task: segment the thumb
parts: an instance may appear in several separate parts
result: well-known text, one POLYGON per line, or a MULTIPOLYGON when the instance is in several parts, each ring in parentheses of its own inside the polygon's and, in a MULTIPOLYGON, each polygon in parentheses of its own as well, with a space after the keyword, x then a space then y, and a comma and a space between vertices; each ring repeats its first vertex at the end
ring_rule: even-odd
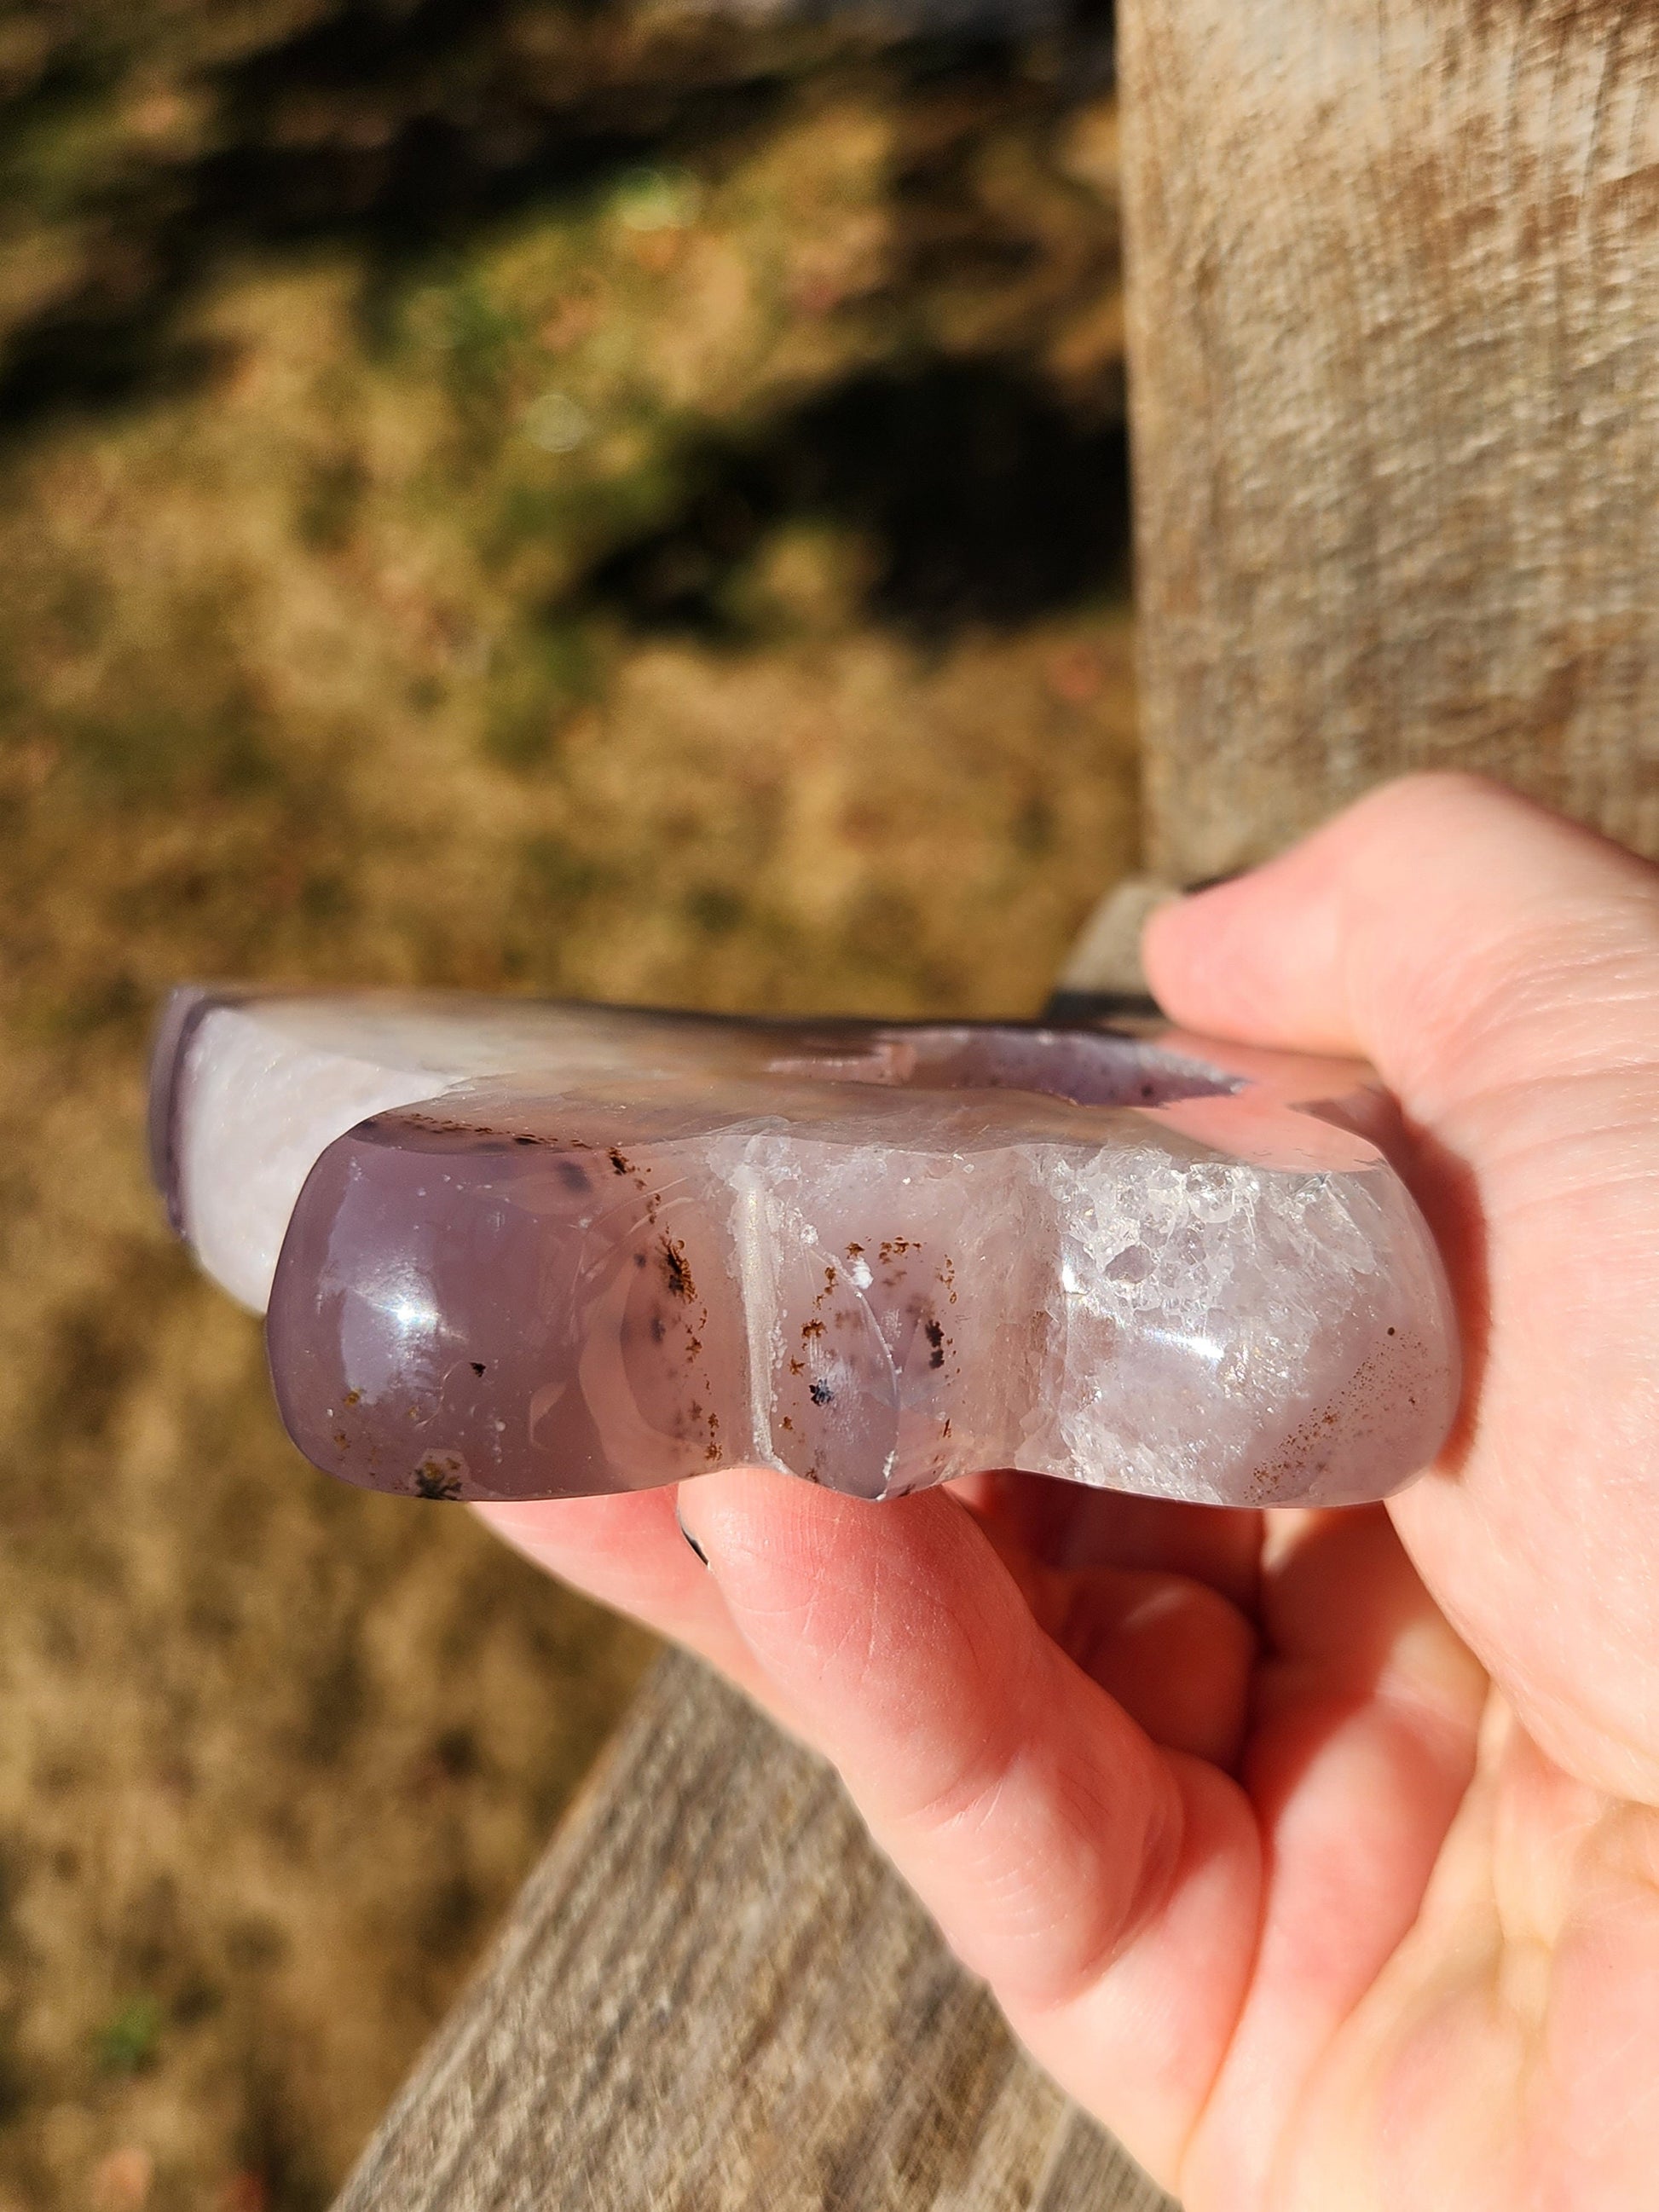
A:
POLYGON ((1659 911, 1659 874, 1620 847, 1477 777, 1419 775, 1381 788, 1266 867, 1156 911, 1146 928, 1144 961, 1155 996, 1176 1021, 1209 1033, 1308 1050, 1358 1054, 1372 1060, 1415 1120, 1431 1126, 1462 1101, 1536 1069, 1536 1037, 1547 1027, 1556 1073, 1578 1055, 1601 1060, 1650 1048, 1652 1006, 1608 983, 1608 968, 1650 956, 1659 911))

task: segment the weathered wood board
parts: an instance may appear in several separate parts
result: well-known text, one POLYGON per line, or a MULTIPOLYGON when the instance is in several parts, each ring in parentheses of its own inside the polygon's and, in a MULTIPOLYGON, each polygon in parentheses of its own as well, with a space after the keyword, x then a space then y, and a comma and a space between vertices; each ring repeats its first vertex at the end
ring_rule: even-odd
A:
POLYGON ((1380 779, 1416 766, 1466 766, 1497 775, 1659 858, 1659 9, 1642 0, 1120 0, 1119 49, 1141 708, 1150 864, 1171 882, 1194 882, 1264 857, 1380 779))
POLYGON ((1170 2202, 1018 2051, 986 1993, 951 1960, 924 1915, 869 1842, 836 1778, 696 1662, 675 1654, 661 1660, 617 1740, 525 1890, 492 1960, 411 2079, 339 2200, 338 2212, 535 2212, 554 2204, 593 2212, 1167 2212, 1170 2202))

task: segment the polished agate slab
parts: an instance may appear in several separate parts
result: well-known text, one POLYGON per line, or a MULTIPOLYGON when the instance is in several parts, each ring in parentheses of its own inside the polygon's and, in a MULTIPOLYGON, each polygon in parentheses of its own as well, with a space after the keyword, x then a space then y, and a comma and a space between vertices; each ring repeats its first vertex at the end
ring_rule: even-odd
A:
POLYGON ((175 1223, 213 1278, 266 1317, 270 1365, 283 1421, 308 1458, 353 1484, 428 1497, 499 1500, 628 1491, 757 1462, 871 1499, 997 1466, 1178 1499, 1236 1504, 1346 1503, 1388 1494, 1433 1458, 1454 1413, 1459 1370, 1449 1289, 1428 1230, 1385 1153, 1389 1103, 1361 1066, 1254 1052, 1161 1028, 750 1021, 434 994, 306 996, 189 990, 175 994, 156 1053, 152 1112, 156 1169, 175 1223))

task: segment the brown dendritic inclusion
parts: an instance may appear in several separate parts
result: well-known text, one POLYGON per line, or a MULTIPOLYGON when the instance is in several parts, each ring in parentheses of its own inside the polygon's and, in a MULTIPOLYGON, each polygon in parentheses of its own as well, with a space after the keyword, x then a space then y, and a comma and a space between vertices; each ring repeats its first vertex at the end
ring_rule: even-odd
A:
POLYGON ((193 989, 175 994, 157 1050, 152 1117, 157 1171, 176 1224, 212 1276, 267 1318, 271 1371, 286 1426, 315 1463, 356 1485, 442 1499, 563 1497, 644 1488, 726 1465, 766 1463, 862 1498, 886 1498, 985 1467, 1017 1467, 1103 1486, 1215 1504, 1346 1503, 1386 1495, 1426 1464, 1443 1441, 1458 1396, 1458 1357, 1446 1279, 1422 1218, 1379 1145, 1389 1105, 1363 1067, 1249 1051, 1157 1027, 787 1023, 411 994, 305 997, 193 989))

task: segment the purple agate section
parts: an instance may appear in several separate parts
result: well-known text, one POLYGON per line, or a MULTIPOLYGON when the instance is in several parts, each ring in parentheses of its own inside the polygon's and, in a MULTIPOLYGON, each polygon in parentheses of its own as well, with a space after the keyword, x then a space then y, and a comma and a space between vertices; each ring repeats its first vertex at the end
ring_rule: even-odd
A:
POLYGON ((606 1009, 514 1009, 528 1040, 515 1066, 459 1048, 468 1002, 400 1000, 398 1035, 425 1039, 398 1100, 395 1054, 341 1053, 349 1006, 208 995, 238 1022, 179 1021, 157 1083, 161 1158, 177 1218, 224 1280, 240 1266, 236 1238, 281 1240, 266 1319, 272 1376, 285 1425, 308 1458, 353 1484, 441 1499, 569 1497, 649 1487, 727 1465, 764 1462, 862 1498, 887 1497, 993 1465, 1158 1495, 1237 1504, 1352 1502, 1386 1495, 1433 1458, 1455 1410, 1459 1364, 1448 1287, 1426 1226, 1375 1137, 1388 1108, 1363 1068, 1256 1054, 1177 1035, 1035 1025, 744 1023, 606 1009), (343 1097, 394 1099, 301 1151, 317 1154, 283 1230, 239 1222, 218 1152, 295 1095, 314 1116, 334 1054, 343 1097))

